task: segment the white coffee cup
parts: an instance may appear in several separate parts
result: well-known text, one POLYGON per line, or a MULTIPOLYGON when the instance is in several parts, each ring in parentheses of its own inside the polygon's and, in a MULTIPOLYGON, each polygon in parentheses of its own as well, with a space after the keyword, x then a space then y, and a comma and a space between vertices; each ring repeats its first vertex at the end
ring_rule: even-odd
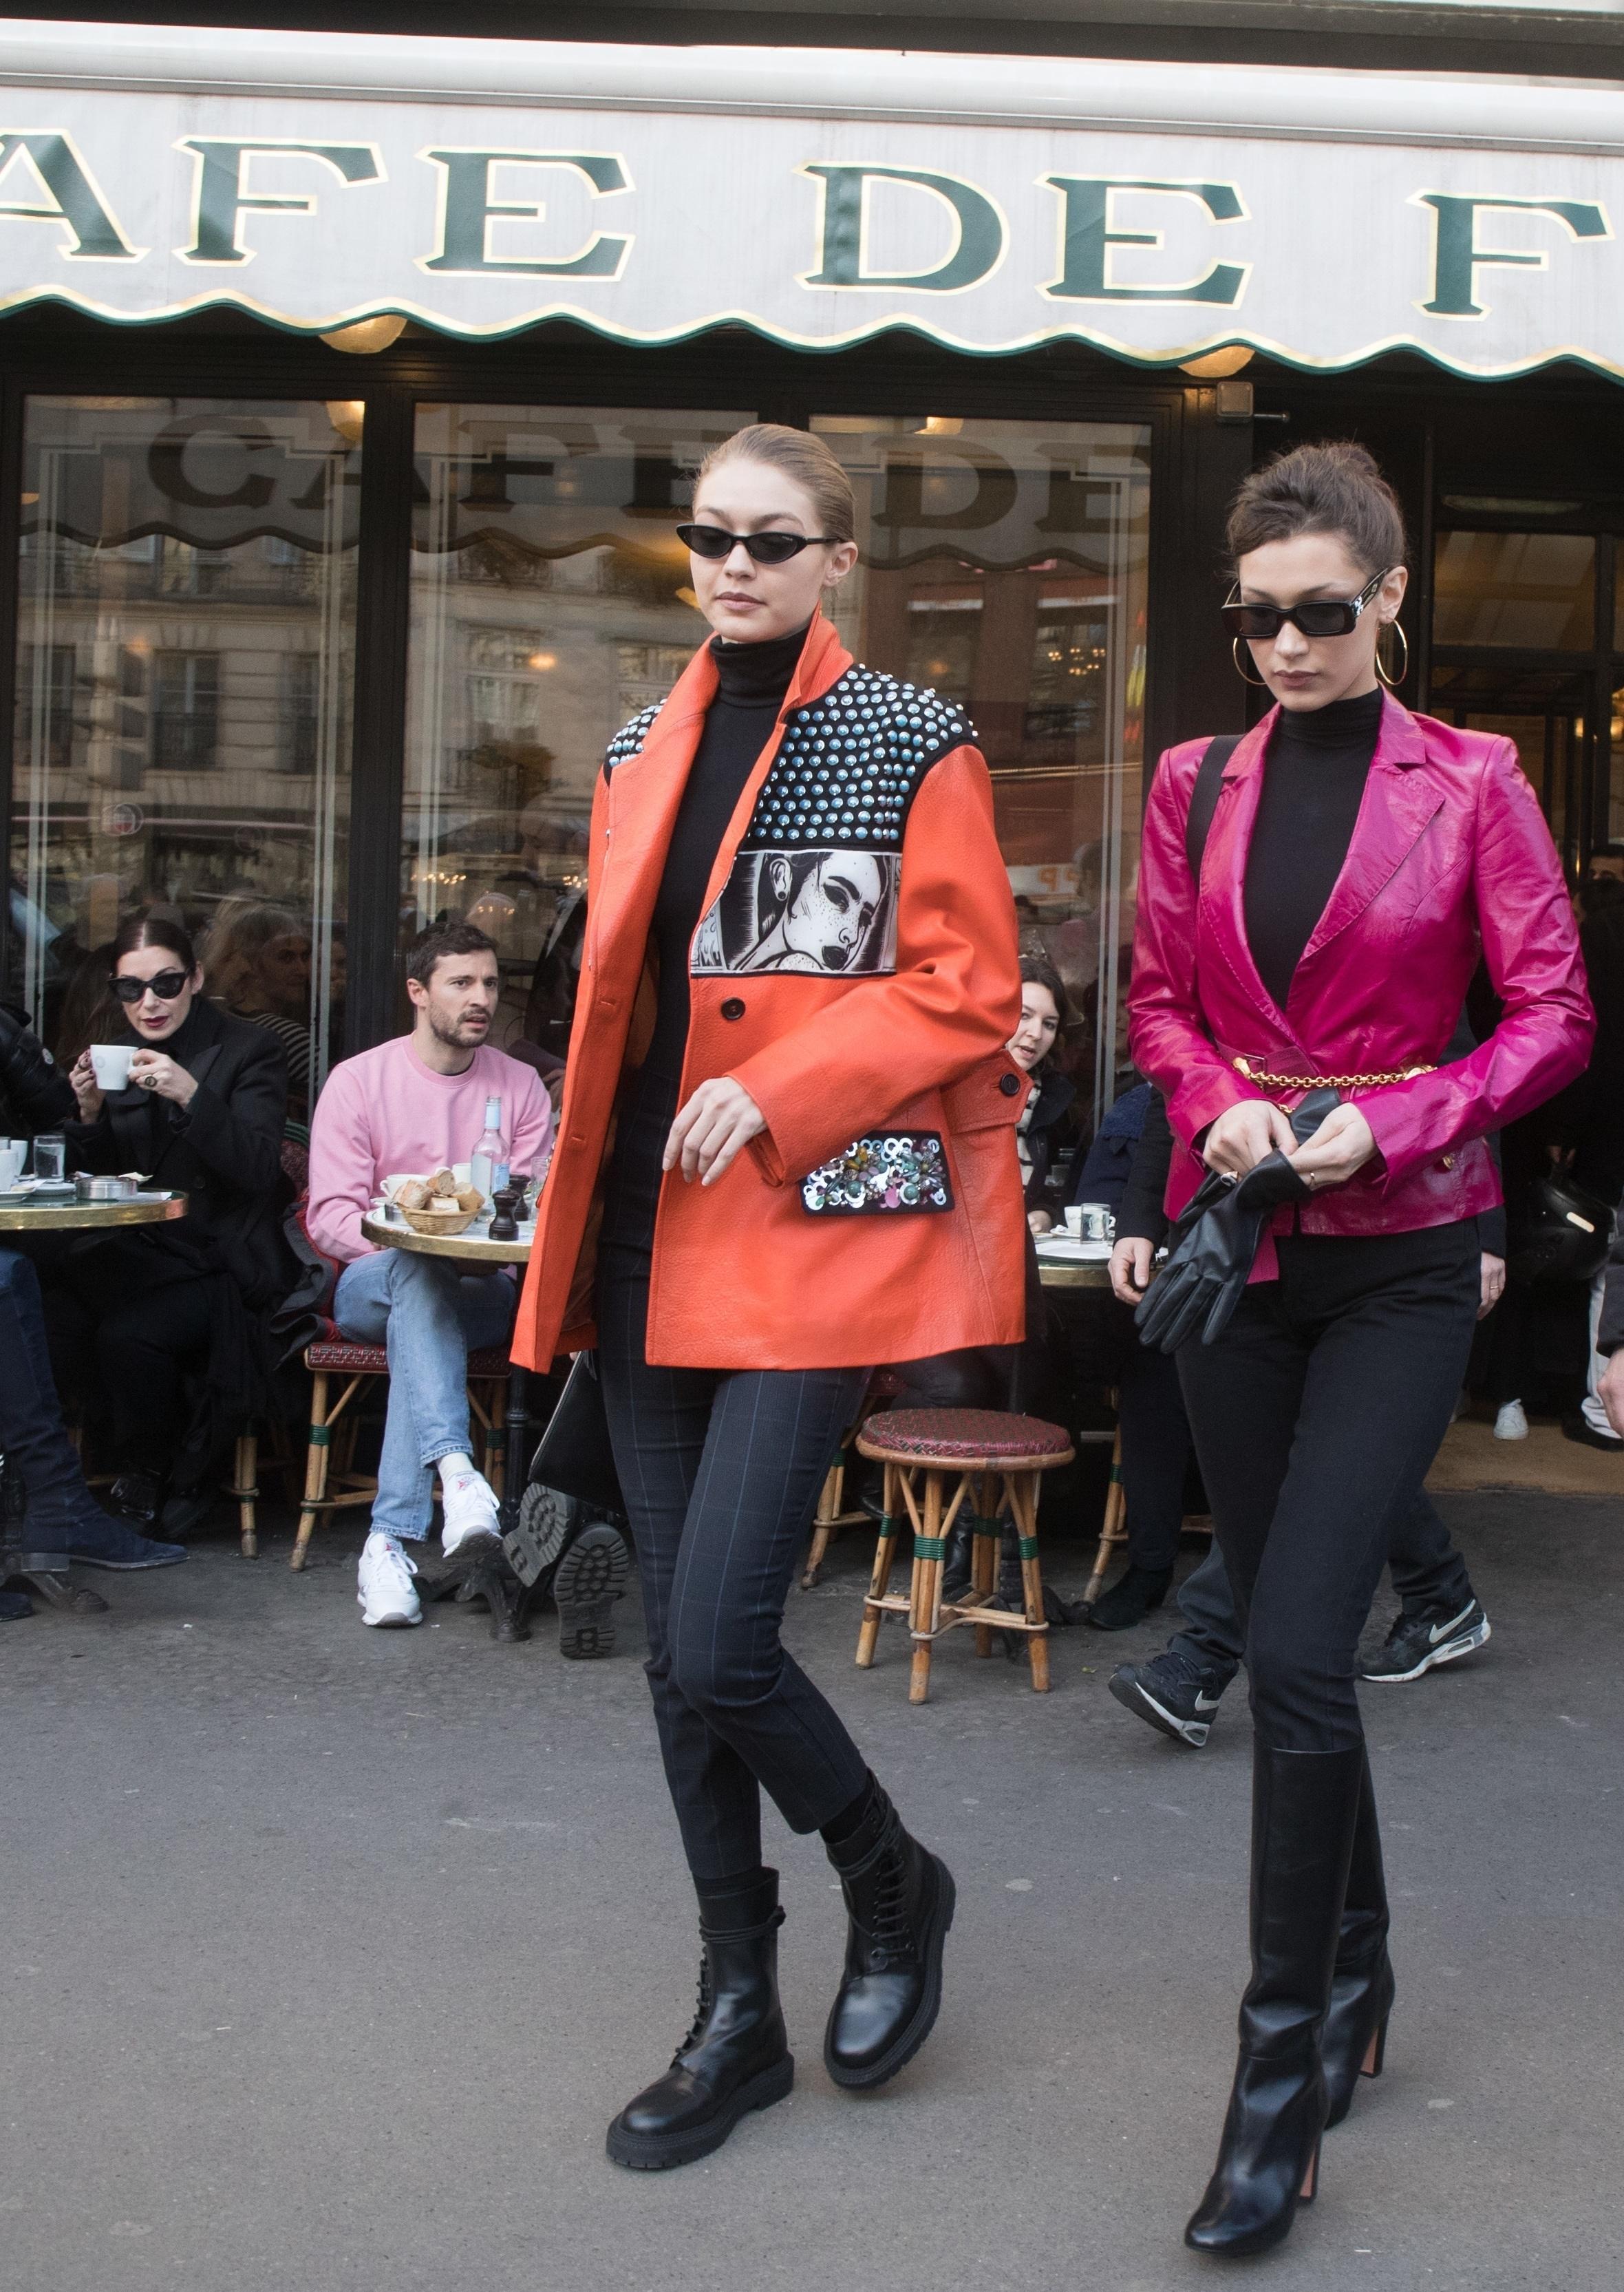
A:
POLYGON ((131 1063, 137 1046, 125 1045, 93 1045, 90 1050, 95 1082, 101 1092, 120 1091, 129 1087, 131 1063))
POLYGON ((1074 1238, 1081 1238, 1083 1215, 1080 1205, 1066 1206, 1064 1214, 1066 1231, 1074 1238))
POLYGON ((0 1140, 0 1190, 9 1190, 14 1188, 22 1170, 27 1153, 26 1142, 0 1140))

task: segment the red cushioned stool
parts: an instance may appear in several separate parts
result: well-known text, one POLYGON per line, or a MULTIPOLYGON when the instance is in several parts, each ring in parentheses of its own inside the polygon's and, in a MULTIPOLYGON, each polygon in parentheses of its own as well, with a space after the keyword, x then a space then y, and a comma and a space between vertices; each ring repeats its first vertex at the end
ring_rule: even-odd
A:
MULTIPOLYGON (((369 1379, 389 1375, 387 1349, 336 1337, 317 1341, 306 1348, 304 1360, 314 1378, 304 1493, 290 1567, 302 1570, 318 1513, 372 1502, 376 1491, 376 1477, 350 1470, 355 1419, 341 1429, 341 1440, 350 1436, 338 1470, 333 1469, 333 1429, 355 1395, 369 1379), (349 1379, 337 1400, 328 1407, 329 1380, 336 1375, 349 1379)), ((490 1387, 506 1382, 510 1367, 505 1347, 471 1352, 468 1363, 470 1411, 482 1435, 482 1468, 499 1498, 503 1489, 505 1432, 496 1396, 484 1402, 490 1387)))
POLYGON ((963 1623, 975 1626, 977 1654, 990 1655, 993 1629, 1026 1633, 1033 1691, 1044 1693, 1049 1685, 1047 1636, 1036 1535, 1037 1498, 1042 1473, 1070 1462, 1074 1452, 1065 1429, 1026 1416, 977 1409, 933 1408, 889 1412, 869 1420, 857 1437, 859 1453, 885 1464, 883 1518, 857 1650, 858 1667, 872 1666, 881 1617, 888 1613, 908 1615, 913 1646, 909 1700, 919 1704, 928 1699, 932 1649, 937 1637, 963 1623), (944 1603, 940 1586, 946 1538, 961 1511, 968 1509, 973 1526, 972 1585, 967 1598, 944 1603), (1012 1518, 1019 1540, 1024 1599, 1022 1616, 993 1606, 1000 1537, 1005 1512, 1012 1518), (914 1540, 911 1592, 907 1598, 887 1592, 904 1511, 914 1540), (945 1486, 951 1477, 958 1483, 945 1504, 945 1486))

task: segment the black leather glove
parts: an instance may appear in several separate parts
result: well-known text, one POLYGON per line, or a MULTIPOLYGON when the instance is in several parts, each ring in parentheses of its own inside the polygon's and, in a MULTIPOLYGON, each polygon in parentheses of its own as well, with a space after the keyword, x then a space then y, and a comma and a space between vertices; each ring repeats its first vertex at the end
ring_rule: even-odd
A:
MULTIPOLYGON (((1169 1257, 1135 1311, 1141 1342, 1171 1355, 1200 1328, 1203 1343, 1212 1344, 1225 1329, 1247 1285, 1263 1232, 1278 1207, 1308 1198, 1312 1190, 1277 1150, 1236 1182, 1216 1174, 1204 1181, 1174 1229, 1169 1257)), ((1305 1143, 1339 1101, 1338 1093, 1329 1089, 1312 1093, 1290 1117, 1298 1144, 1305 1143)))

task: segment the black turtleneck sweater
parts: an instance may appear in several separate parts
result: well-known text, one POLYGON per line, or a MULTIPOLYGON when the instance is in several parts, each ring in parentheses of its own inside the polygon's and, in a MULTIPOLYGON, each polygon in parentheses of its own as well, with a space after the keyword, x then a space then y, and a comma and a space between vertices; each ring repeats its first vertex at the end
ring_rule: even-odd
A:
POLYGON ((1259 975, 1276 1004, 1283 1009, 1298 963, 1325 908, 1348 851, 1379 729, 1383 698, 1379 690, 1310 712, 1282 711, 1267 750, 1263 787, 1248 855, 1244 892, 1244 917, 1249 945, 1259 975))
POLYGON ((658 956, 659 992, 655 1030, 643 1070, 646 1082, 662 1081, 674 1087, 680 1078, 689 1019, 689 955, 712 864, 745 782, 772 734, 806 637, 805 626, 784 636, 754 643, 731 643, 714 637, 710 647, 720 675, 675 821, 652 922, 651 937, 658 956))

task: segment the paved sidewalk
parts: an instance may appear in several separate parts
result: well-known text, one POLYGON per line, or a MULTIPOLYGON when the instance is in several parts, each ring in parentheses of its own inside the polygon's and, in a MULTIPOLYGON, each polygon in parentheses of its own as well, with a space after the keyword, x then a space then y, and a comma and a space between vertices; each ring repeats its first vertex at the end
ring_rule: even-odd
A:
MULTIPOLYGON (((1178 2292, 1218 2280, 1178 2240, 1217 2143, 1242 1974, 1248 1731, 1238 1700, 1198 1755, 1138 1727, 1105 1693, 1111 1667, 1162 1636, 1057 1633, 1049 1698, 957 1635, 938 1652, 933 1703, 909 1708, 903 1640, 888 1633, 874 1673, 852 1668, 865 1546, 848 1541, 816 1594, 792 1596, 792 1644, 835 1695, 912 1822, 953 1862, 961 1893, 938 2034, 894 2087, 867 2101, 839 2095, 822 2072, 819 2037, 842 1941, 836 1895, 816 1844, 771 1833, 785 1876, 784 1991, 800 2068, 796 2093, 701 2167, 641 2178, 606 2164, 603 2126, 687 2027, 695 1969, 692 1922, 637 1658, 563 1665, 547 1618, 529 1645, 494 1647, 479 1612, 441 1607, 417 1633, 366 1634, 353 1600, 354 1533, 334 1532, 307 1577, 288 1573, 285 1535, 253 1566, 221 1540, 174 1572, 99 1579, 112 1618, 2 1626, 0 2282, 7 2292, 1178 2292)), ((1598 1499, 1445 1497, 1496 1626, 1485 1655, 1428 1682, 1364 1693, 1395 1892, 1400 1999, 1386 2075, 1328 2143, 1320 2200, 1254 2280, 1298 2292, 1613 2292, 1624 2280, 1620 1692, 1624 1508, 1598 1499)))

